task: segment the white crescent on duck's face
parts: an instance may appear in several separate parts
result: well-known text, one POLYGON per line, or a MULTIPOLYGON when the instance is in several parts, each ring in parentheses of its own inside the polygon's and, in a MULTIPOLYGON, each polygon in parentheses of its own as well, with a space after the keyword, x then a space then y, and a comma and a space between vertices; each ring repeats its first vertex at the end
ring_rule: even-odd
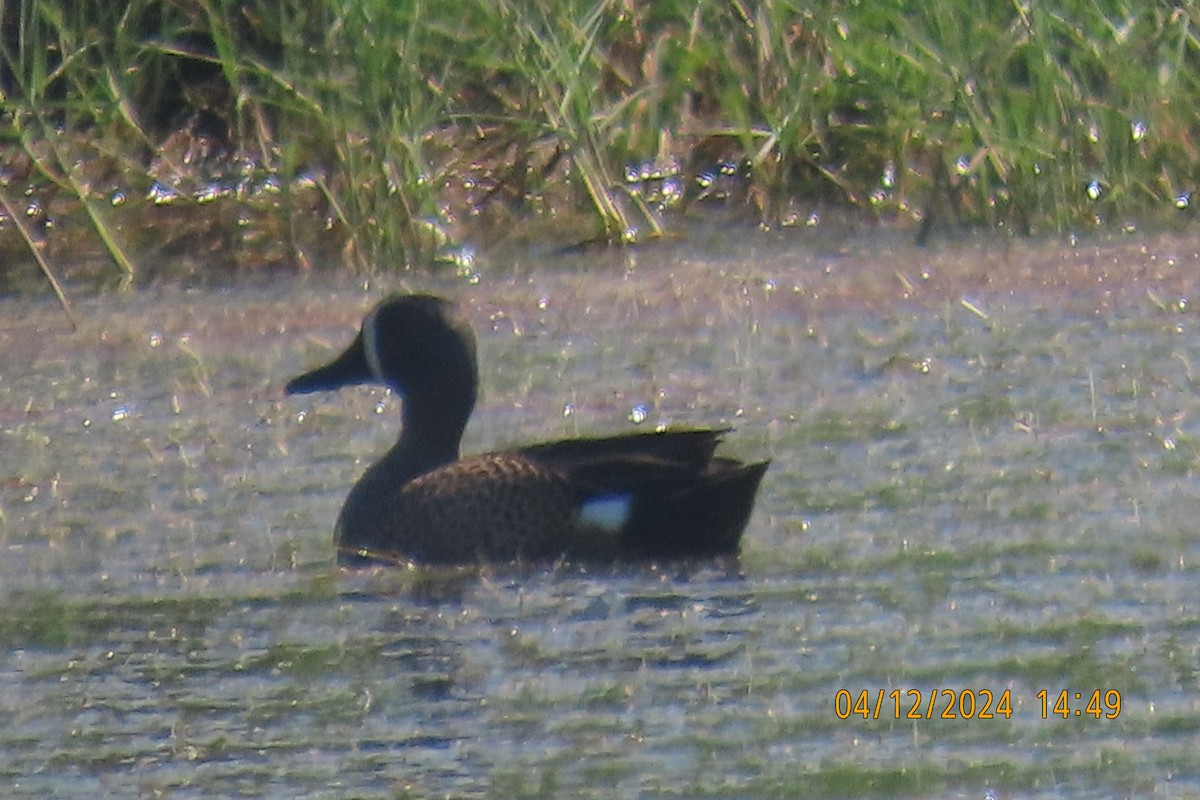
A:
POLYGON ((365 360, 371 375, 377 382, 387 384, 388 382, 384 374, 379 356, 377 323, 379 306, 375 306, 365 318, 362 325, 362 336, 365 360))

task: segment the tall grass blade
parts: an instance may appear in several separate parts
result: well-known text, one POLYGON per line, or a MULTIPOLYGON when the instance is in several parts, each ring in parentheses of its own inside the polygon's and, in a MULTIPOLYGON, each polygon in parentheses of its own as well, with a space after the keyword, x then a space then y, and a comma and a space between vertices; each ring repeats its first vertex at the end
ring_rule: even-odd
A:
POLYGON ((52 267, 45 258, 15 205, 9 196, 2 183, 0 183, 0 204, 18 231, 26 246, 38 265, 42 273, 51 286, 67 318, 72 330, 77 330, 78 326, 69 300, 52 267))

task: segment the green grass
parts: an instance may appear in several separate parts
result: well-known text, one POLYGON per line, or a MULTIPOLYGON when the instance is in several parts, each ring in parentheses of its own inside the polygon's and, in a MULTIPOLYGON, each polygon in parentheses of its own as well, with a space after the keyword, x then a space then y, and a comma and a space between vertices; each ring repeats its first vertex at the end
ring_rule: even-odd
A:
MULTIPOLYGON (((680 210, 714 197, 746 206, 766 225, 793 224, 810 209, 833 203, 926 226, 946 220, 1030 231, 1122 222, 1128 215, 1189 205, 1200 161, 1196 138, 1200 50, 1192 11, 1153 4, 1131 7, 1085 0, 978 7, 956 0, 862 4, 784 2, 619 3, 612 0, 509 0, 455 3, 328 0, 315 4, 220 0, 197 3, 16 0, 6 4, 0 67, 7 97, 0 155, 11 173, 80 216, 95 245, 127 280, 142 269, 149 243, 130 249, 129 219, 154 212, 151 201, 110 202, 117 185, 137 199, 182 160, 168 138, 205 118, 241 157, 243 171, 277 178, 277 190, 262 195, 240 189, 219 200, 241 212, 210 217, 226 228, 250 215, 262 238, 288 246, 253 248, 248 258, 305 264, 330 253, 356 268, 405 267, 451 252, 465 238, 544 220, 564 238, 639 241, 668 231, 680 210)), ((15 207, 18 185, 3 189, 4 202, 15 207)), ((202 194, 181 192, 199 214, 202 194)), ((37 253, 32 241, 8 245, 37 253)))

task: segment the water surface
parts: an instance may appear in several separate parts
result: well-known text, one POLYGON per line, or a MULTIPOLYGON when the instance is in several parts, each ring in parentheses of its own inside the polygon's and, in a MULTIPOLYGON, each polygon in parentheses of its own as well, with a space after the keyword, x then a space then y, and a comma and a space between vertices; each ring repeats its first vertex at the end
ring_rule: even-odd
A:
POLYGON ((1079 244, 978 242, 923 251, 883 235, 836 240, 738 233, 727 244, 673 245, 625 253, 501 265, 472 278, 304 279, 290 285, 147 289, 79 301, 80 331, 71 334, 50 299, 0 299, 0 714, 0 772, 12 797, 987 797, 1195 796, 1199 793, 1198 611, 1200 410, 1193 375, 1200 240, 1168 235, 1079 244), (618 568, 346 573, 334 568, 329 532, 347 487, 396 434, 399 400, 380 388, 287 399, 283 382, 339 351, 373 301, 395 288, 443 292, 464 303, 480 334, 483 395, 465 442, 468 453, 525 441, 685 424, 733 425, 726 453, 772 460, 739 562, 618 568), (1008 698, 1009 713, 963 720, 961 704, 990 694, 1008 698), (839 692, 870 704, 840 717, 839 692), (1052 708, 1067 691, 1066 719, 1052 708))

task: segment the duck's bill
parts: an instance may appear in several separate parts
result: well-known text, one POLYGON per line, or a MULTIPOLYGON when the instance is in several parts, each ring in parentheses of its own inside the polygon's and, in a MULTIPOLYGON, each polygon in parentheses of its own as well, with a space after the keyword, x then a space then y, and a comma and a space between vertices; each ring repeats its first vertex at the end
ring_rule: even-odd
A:
POLYGON ((361 332, 348 349, 332 362, 296 377, 286 385, 286 393, 291 394, 301 394, 322 391, 334 390, 346 386, 374 381, 366 358, 361 332))

